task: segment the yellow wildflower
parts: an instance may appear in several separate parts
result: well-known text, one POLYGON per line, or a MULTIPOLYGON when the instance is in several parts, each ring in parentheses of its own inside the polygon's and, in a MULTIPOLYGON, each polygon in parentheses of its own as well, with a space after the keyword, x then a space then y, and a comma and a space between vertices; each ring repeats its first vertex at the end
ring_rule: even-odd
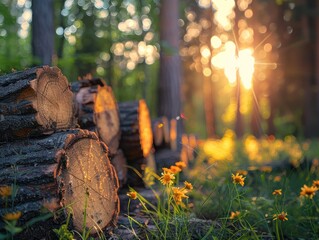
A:
POLYGON ((236 218, 240 215, 240 212, 238 211, 233 212, 233 210, 230 215, 229 219, 233 219, 232 220, 236 218))
POLYGON ((190 183, 186 181, 184 183, 186 189, 188 190, 192 190, 193 189, 193 185, 190 183))
POLYGON ((306 185, 304 185, 301 189, 300 196, 304 196, 309 198, 312 199, 315 194, 315 193, 318 189, 318 188, 313 186, 309 187, 306 185))
POLYGON ((175 201, 177 204, 181 204, 183 198, 187 198, 189 197, 185 194, 188 192, 186 189, 182 188, 182 189, 178 187, 173 187, 172 189, 173 193, 173 197, 175 201))
POLYGON ((135 199, 137 199, 137 192, 133 191, 131 191, 127 193, 127 196, 134 200, 135 199))
POLYGON ((313 186, 315 187, 319 187, 319 180, 313 180, 313 186))
POLYGON ((0 196, 4 197, 8 197, 11 196, 12 192, 12 190, 11 186, 0 186, 0 196))
POLYGON ((232 177, 233 183, 237 184, 241 184, 239 185, 244 186, 244 183, 245 177, 242 177, 244 176, 237 173, 235 174, 237 175, 232 174, 232 177))
POLYGON ((180 168, 182 168, 180 169, 186 168, 186 163, 182 161, 178 161, 180 162, 176 162, 175 165, 180 168))
POLYGON ((171 166, 170 169, 173 174, 176 174, 182 171, 182 169, 176 166, 171 166))
POLYGON ((161 183, 164 185, 169 185, 173 184, 173 181, 175 178, 174 174, 170 172, 166 171, 165 171, 161 174, 162 176, 160 178, 161 183))
POLYGON ((3 215, 3 219, 9 221, 17 220, 21 217, 22 213, 19 211, 11 213, 5 213, 7 214, 3 215))
POLYGON ((274 190, 272 194, 275 195, 282 195, 282 189, 278 189, 274 190))
POLYGON ((282 212, 278 214, 274 214, 273 216, 273 220, 277 220, 286 221, 288 220, 287 216, 288 214, 286 212, 282 211, 282 212))

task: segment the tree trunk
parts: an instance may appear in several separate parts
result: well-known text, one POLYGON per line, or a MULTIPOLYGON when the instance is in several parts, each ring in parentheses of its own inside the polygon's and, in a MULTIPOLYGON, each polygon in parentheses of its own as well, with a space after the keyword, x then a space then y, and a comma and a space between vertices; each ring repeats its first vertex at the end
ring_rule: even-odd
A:
POLYGON ((134 161, 148 156, 152 148, 153 142, 153 138, 151 125, 151 121, 148 108, 144 100, 139 100, 139 101, 119 103, 120 121, 121 134, 120 147, 123 151, 129 163, 134 161))
MULTIPOLYGON (((91 230, 92 235, 100 229, 104 230, 107 226, 114 225, 117 219, 119 208, 119 204, 117 192, 118 188, 118 181, 113 166, 111 165, 107 155, 107 147, 101 142, 100 142, 95 134, 85 130, 75 129, 56 133, 44 138, 22 140, 11 143, 4 144, 0 146, 0 179, 1 185, 9 186, 14 185, 18 191, 14 198, 13 207, 5 208, 5 203, 4 199, 0 199, 0 216, 7 212, 14 212, 19 211, 23 214, 19 220, 19 224, 23 225, 30 219, 40 215, 42 208, 47 208, 52 211, 56 211, 62 207, 67 207, 63 210, 67 213, 72 213, 73 227, 78 231, 82 231, 85 216, 86 218, 86 227, 91 230)), ((43 236, 47 233, 42 231, 43 236)), ((31 226, 36 229, 38 226, 31 226)))
POLYGON ((33 68, 23 71, 11 73, 0 77, 0 134, 0 140, 6 141, 13 138, 19 138, 49 133, 58 129, 65 129, 75 127, 72 99, 73 95, 69 88, 68 81, 58 68, 54 67, 43 66, 33 68))
POLYGON ((120 138, 120 124, 118 107, 111 87, 107 86, 101 79, 97 78, 98 79, 82 80, 72 84, 72 90, 75 94, 75 101, 78 118, 78 122, 81 128, 91 130, 97 132, 101 140, 105 142, 109 149, 109 154, 112 156, 116 154, 118 150, 120 138))
POLYGON ((52 59, 54 51, 54 36, 55 32, 54 27, 54 17, 53 4, 53 0, 32 0, 32 52, 33 56, 39 60, 38 64, 42 64, 51 65, 52 63, 52 59))
MULTIPOLYGON (((169 119, 175 118, 179 118, 181 113, 181 66, 179 54, 179 27, 178 23, 179 17, 179 0, 161 0, 160 19, 160 39, 161 43, 160 62, 159 76, 158 95, 158 116, 165 116, 169 119)), ((182 132, 182 123, 179 119, 177 129, 177 137, 179 143, 181 138, 182 132)))

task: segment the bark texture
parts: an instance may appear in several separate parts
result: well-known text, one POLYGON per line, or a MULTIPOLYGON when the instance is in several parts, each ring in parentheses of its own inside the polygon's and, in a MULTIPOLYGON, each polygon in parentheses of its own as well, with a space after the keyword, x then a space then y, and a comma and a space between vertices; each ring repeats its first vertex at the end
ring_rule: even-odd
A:
POLYGON ((144 100, 138 100, 140 101, 126 102, 119 103, 120 121, 121 134, 120 147, 123 151, 128 161, 129 162, 137 160, 148 156, 152 148, 153 142, 153 137, 150 116, 148 108, 144 100))

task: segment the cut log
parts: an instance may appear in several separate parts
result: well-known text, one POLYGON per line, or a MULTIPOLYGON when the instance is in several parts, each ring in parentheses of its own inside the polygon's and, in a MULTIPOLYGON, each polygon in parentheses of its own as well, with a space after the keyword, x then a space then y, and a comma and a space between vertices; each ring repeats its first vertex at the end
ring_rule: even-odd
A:
POLYGON ((110 157, 116 154, 119 146, 120 136, 120 124, 118 108, 112 89, 108 86, 100 78, 94 78, 89 80, 82 80, 72 83, 72 90, 75 94, 75 102, 77 111, 78 121, 81 128, 87 129, 96 132, 100 138, 108 146, 110 157))
POLYGON ((72 99, 73 95, 69 88, 68 82, 66 78, 57 67, 42 66, 44 67, 36 67, 23 71, 16 72, 1 76, 0 77, 0 140, 5 141, 15 138, 20 138, 43 134, 47 133, 51 133, 57 129, 65 129, 75 127, 72 99))
POLYGON ((19 224, 23 225, 27 221, 36 216, 40 216, 42 207, 51 206, 52 210, 57 210, 64 206, 66 214, 72 213, 72 220, 74 229, 81 232, 83 230, 84 216, 86 212, 86 225, 87 229, 91 229, 92 234, 116 223, 119 210, 119 202, 117 193, 118 189, 118 180, 115 171, 108 158, 106 145, 99 141, 95 133, 84 130, 76 129, 55 133, 49 136, 41 138, 22 140, 4 144, 0 146, 0 181, 1 185, 9 186, 13 185, 17 187, 17 193, 14 199, 13 208, 5 208, 6 205, 4 199, 0 199, 0 217, 7 212, 13 212, 18 211, 22 212, 22 216, 19 220, 19 224))
POLYGON ((153 142, 153 138, 150 115, 148 108, 144 100, 138 100, 140 101, 127 102, 119 103, 120 121, 121 134, 120 147, 123 151, 126 157, 129 164, 133 161, 144 158, 148 156, 152 148, 153 142))
POLYGON ((121 149, 118 149, 117 153, 112 157, 111 158, 111 162, 115 169, 116 170, 119 182, 119 187, 121 188, 126 185, 127 179, 127 170, 128 172, 127 166, 127 162, 123 152, 121 149))

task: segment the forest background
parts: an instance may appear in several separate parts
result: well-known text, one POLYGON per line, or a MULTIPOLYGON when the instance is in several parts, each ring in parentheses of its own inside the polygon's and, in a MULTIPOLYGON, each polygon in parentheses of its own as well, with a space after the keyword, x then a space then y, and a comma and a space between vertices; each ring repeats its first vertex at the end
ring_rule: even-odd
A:
POLYGON ((1 0, 0 5, 0 74, 43 64, 58 66, 71 82, 88 74, 105 79, 112 88, 118 102, 145 98, 153 118, 164 115, 183 121, 185 132, 195 134, 201 138, 222 136, 226 129, 233 129, 238 136, 249 133, 259 137, 266 134, 281 138, 288 135, 294 135, 300 138, 319 137, 319 0, 313 0, 179 0, 77 0, 1 0), (246 81, 240 73, 241 69, 251 75, 246 81), (244 55, 249 49, 251 56, 244 55), (240 61, 241 54, 247 57, 240 61), (170 96, 164 95, 169 91, 170 96))

